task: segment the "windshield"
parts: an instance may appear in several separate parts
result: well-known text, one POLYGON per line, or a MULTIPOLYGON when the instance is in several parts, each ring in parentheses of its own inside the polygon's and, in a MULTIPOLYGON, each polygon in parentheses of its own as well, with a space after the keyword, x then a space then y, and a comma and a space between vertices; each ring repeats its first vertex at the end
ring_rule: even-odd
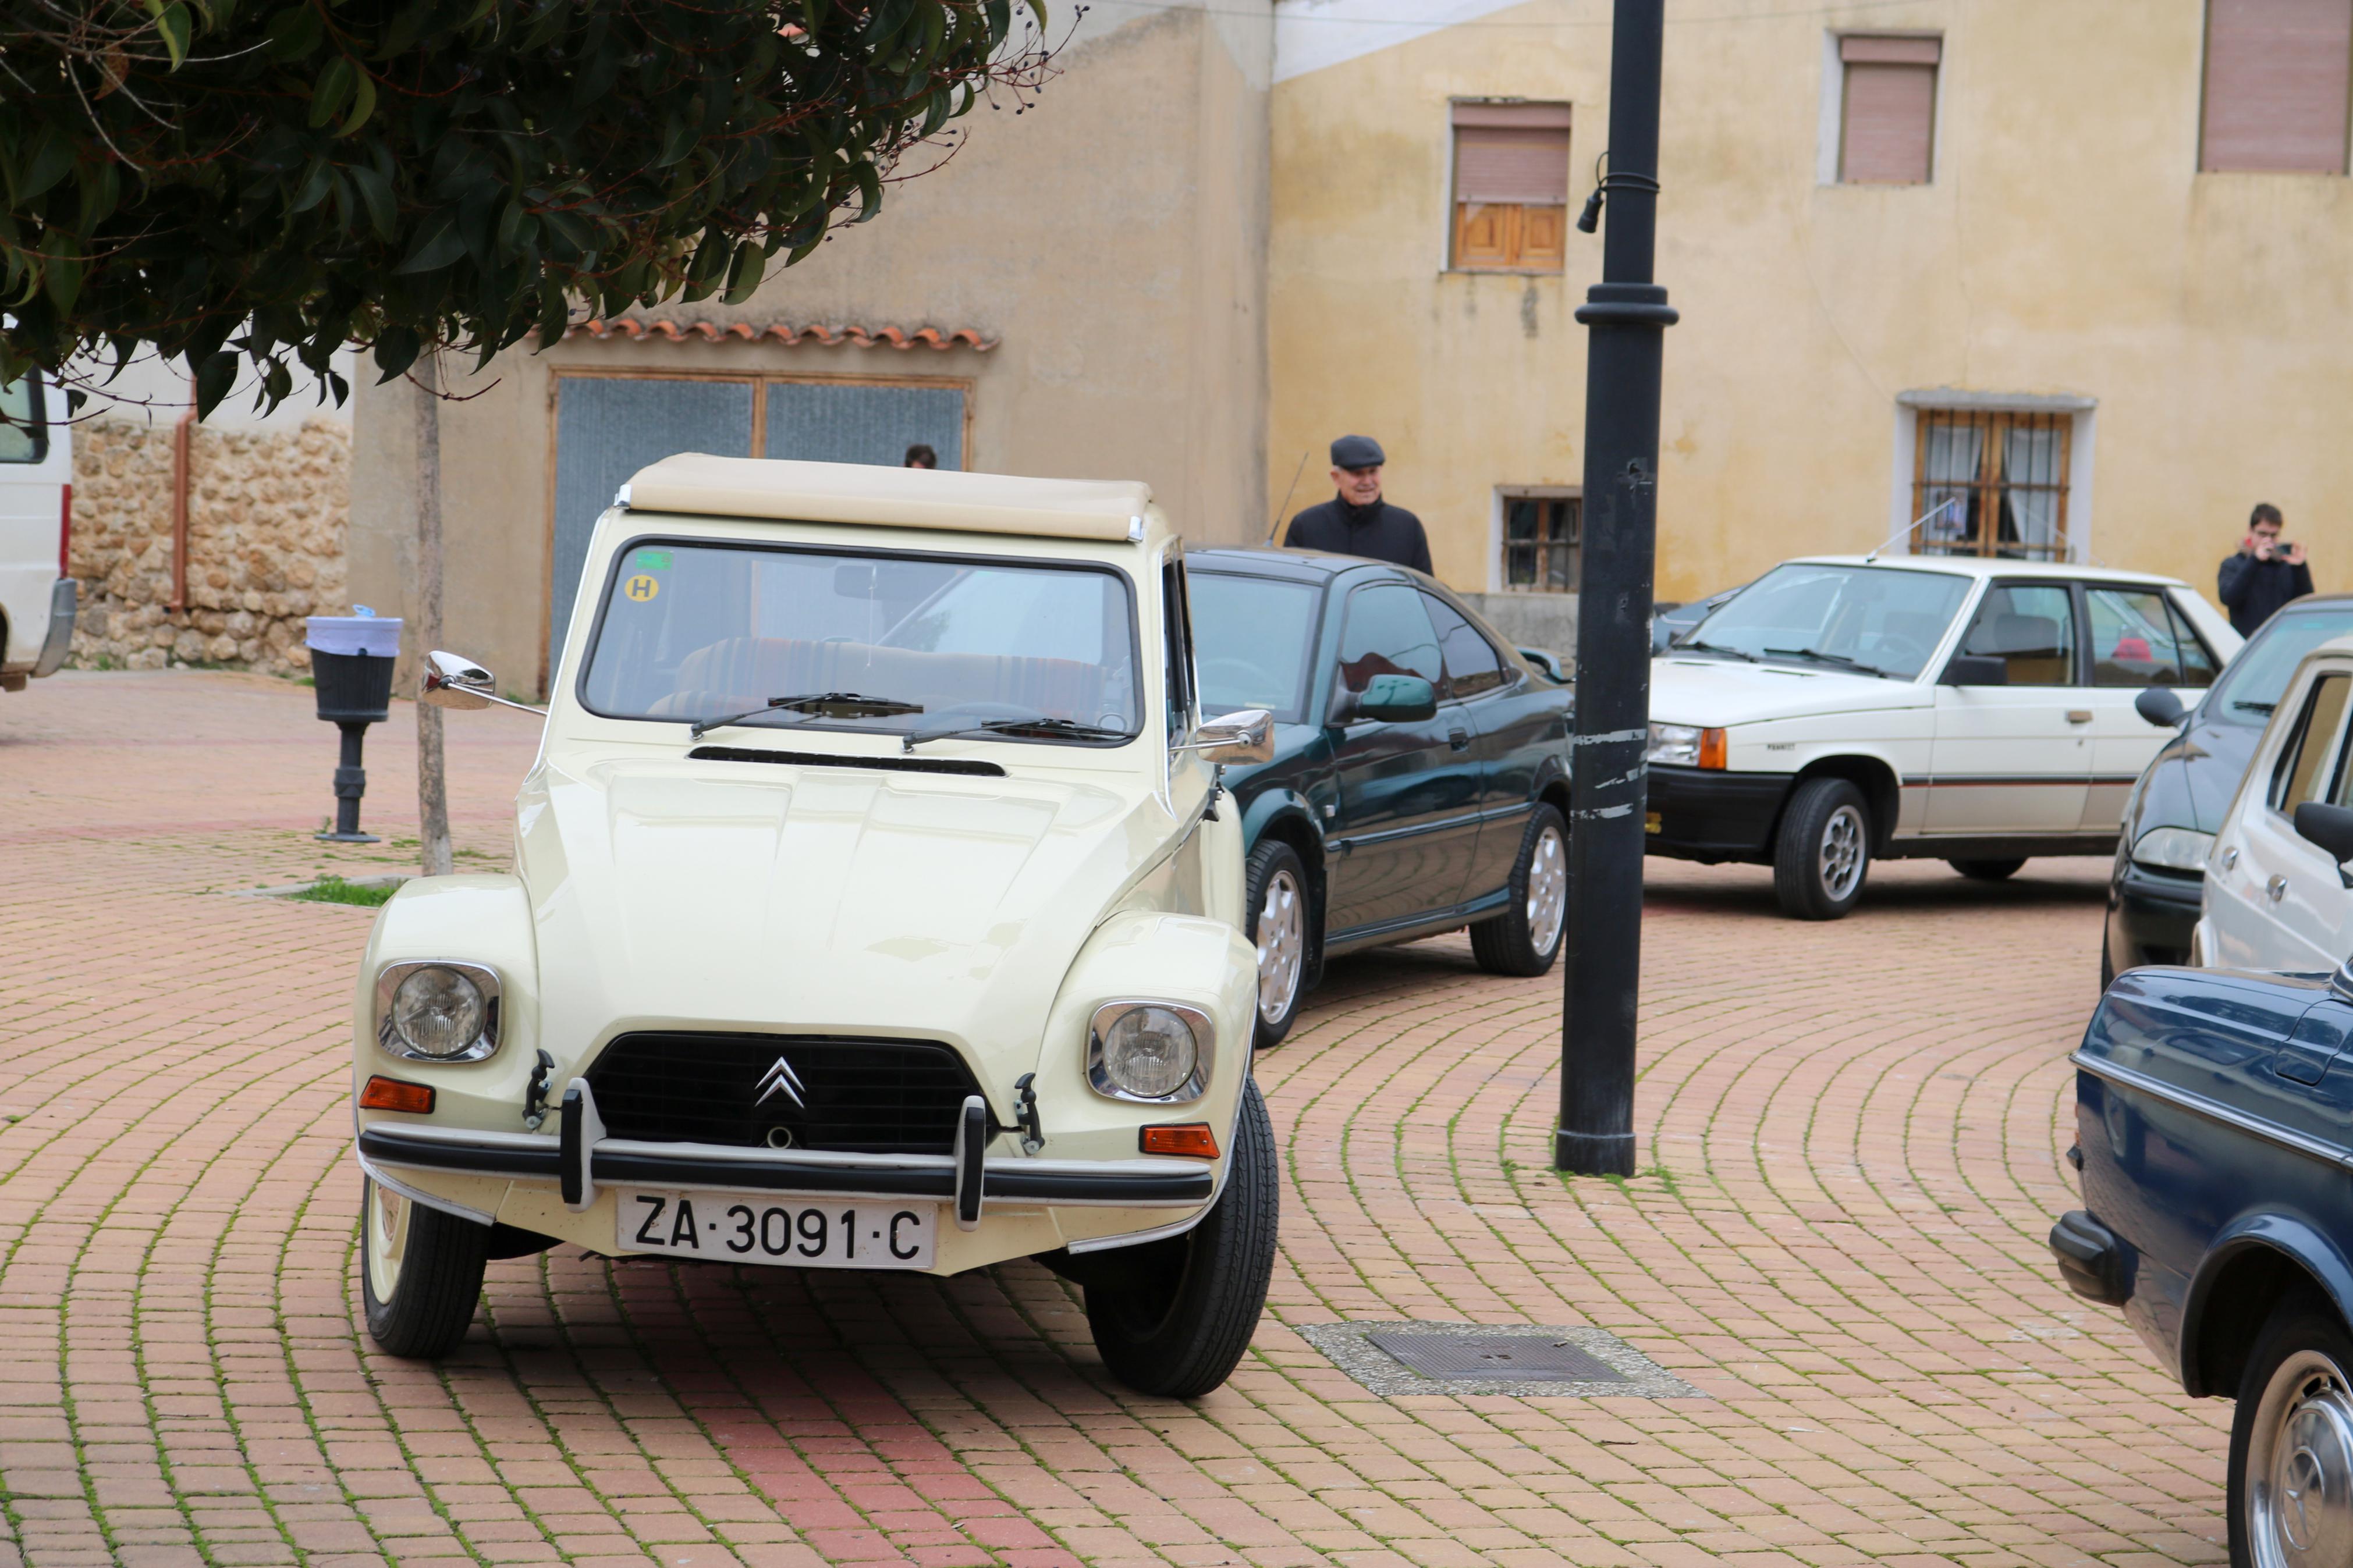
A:
POLYGON ((905 555, 663 542, 634 544, 616 564, 581 687, 584 704, 604 717, 694 722, 795 700, 746 721, 765 727, 854 730, 894 735, 987 720, 1057 720, 1134 735, 1140 721, 1133 606, 1124 577, 1104 569, 1012 563, 990 558, 905 555))
POLYGON ((1203 571, 1187 574, 1203 710, 1215 715, 1246 708, 1263 708, 1281 722, 1302 722, 1319 595, 1313 584, 1256 576, 1225 574, 1203 571))
POLYGON ((2353 603, 2324 608, 2280 613, 2258 631, 2231 663, 2201 707, 2201 717, 2250 726, 2261 726, 2267 721, 2301 658, 2322 642, 2353 632, 2353 603))
POLYGON ((1967 577, 1900 569, 1793 563, 1779 566, 1734 595, 1678 642, 1675 652, 1714 652, 1758 661, 1841 668, 1902 679, 1916 678, 1941 641, 1969 586, 1967 577))

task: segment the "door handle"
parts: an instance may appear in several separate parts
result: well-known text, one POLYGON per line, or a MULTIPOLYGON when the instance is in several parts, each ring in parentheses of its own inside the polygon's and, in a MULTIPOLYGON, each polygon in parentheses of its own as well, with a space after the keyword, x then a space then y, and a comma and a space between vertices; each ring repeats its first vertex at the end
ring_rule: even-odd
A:
POLYGON ((2227 872, 2234 869, 2238 862, 2240 853, 2236 845, 2224 847, 2220 858, 2222 869, 2227 872))
POLYGON ((2287 880, 2284 876, 2274 875, 2266 883, 2265 891, 2270 900, 2275 903, 2281 900, 2284 897, 2288 886, 2287 880))
POLYGON ((2072 724, 2084 724, 2091 722, 2094 717, 2093 711, 2086 710, 2071 710, 2066 712, 2066 721, 2072 724))
POLYGON ((1449 742, 1451 749, 1458 752, 1466 749, 1470 743, 1470 737, 1466 730, 1455 729, 1449 731, 1449 742))

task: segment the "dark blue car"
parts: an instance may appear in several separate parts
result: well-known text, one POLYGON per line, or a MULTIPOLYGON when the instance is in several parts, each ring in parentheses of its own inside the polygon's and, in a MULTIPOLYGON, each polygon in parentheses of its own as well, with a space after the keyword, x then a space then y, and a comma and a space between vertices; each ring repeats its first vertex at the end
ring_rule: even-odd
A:
POLYGON ((2080 1295, 2117 1306, 2190 1394, 2236 1397, 2227 1478, 2232 1561, 2242 1568, 2340 1568, 2353 1561, 2353 964, 2331 978, 2147 967, 2122 975, 2105 995, 2077 1053, 2078 1143, 2069 1157, 2080 1166, 2085 1208, 2063 1216, 2050 1237, 2061 1272, 2080 1295))
POLYGON ((1263 707, 1275 720, 1273 759, 1224 773, 1246 828, 1250 931, 1261 956, 1259 1046, 1282 1039, 1328 956, 1469 925, 1475 959, 1490 972, 1533 976, 1549 969, 1558 952, 1566 912, 1567 763, 1572 691, 1544 655, 1516 650, 1439 583, 1411 570, 1351 557, 1284 550, 1219 548, 1187 553, 1187 592, 1205 712, 1263 707))

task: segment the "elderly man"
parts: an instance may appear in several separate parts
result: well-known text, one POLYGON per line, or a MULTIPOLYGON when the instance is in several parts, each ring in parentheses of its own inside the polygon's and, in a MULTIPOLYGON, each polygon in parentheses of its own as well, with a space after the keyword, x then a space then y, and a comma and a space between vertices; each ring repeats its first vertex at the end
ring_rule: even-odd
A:
POLYGON ((2282 542, 2284 516, 2276 506, 2260 502, 2253 510, 2247 532, 2238 551, 2221 564, 2218 584, 2219 597, 2228 612, 2232 626, 2242 636, 2251 636, 2277 610, 2294 599, 2313 594, 2315 585, 2302 544, 2282 542))
POLYGON ((1382 498, 1382 470, 1386 456, 1377 442, 1368 437, 1351 435, 1335 439, 1330 446, 1331 476, 1337 492, 1334 500, 1303 510, 1293 518, 1282 541, 1287 547, 1348 554, 1383 561, 1430 573, 1431 562, 1423 526, 1412 512, 1388 503, 1382 498))

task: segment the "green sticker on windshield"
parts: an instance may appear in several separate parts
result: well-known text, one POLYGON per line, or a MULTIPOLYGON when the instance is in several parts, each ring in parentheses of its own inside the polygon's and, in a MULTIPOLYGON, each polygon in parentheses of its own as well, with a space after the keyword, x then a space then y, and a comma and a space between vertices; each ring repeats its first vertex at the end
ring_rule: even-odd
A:
POLYGON ((645 549, 637 552, 634 561, 635 569, 641 571, 662 571, 670 569, 673 563, 670 551, 645 549))

